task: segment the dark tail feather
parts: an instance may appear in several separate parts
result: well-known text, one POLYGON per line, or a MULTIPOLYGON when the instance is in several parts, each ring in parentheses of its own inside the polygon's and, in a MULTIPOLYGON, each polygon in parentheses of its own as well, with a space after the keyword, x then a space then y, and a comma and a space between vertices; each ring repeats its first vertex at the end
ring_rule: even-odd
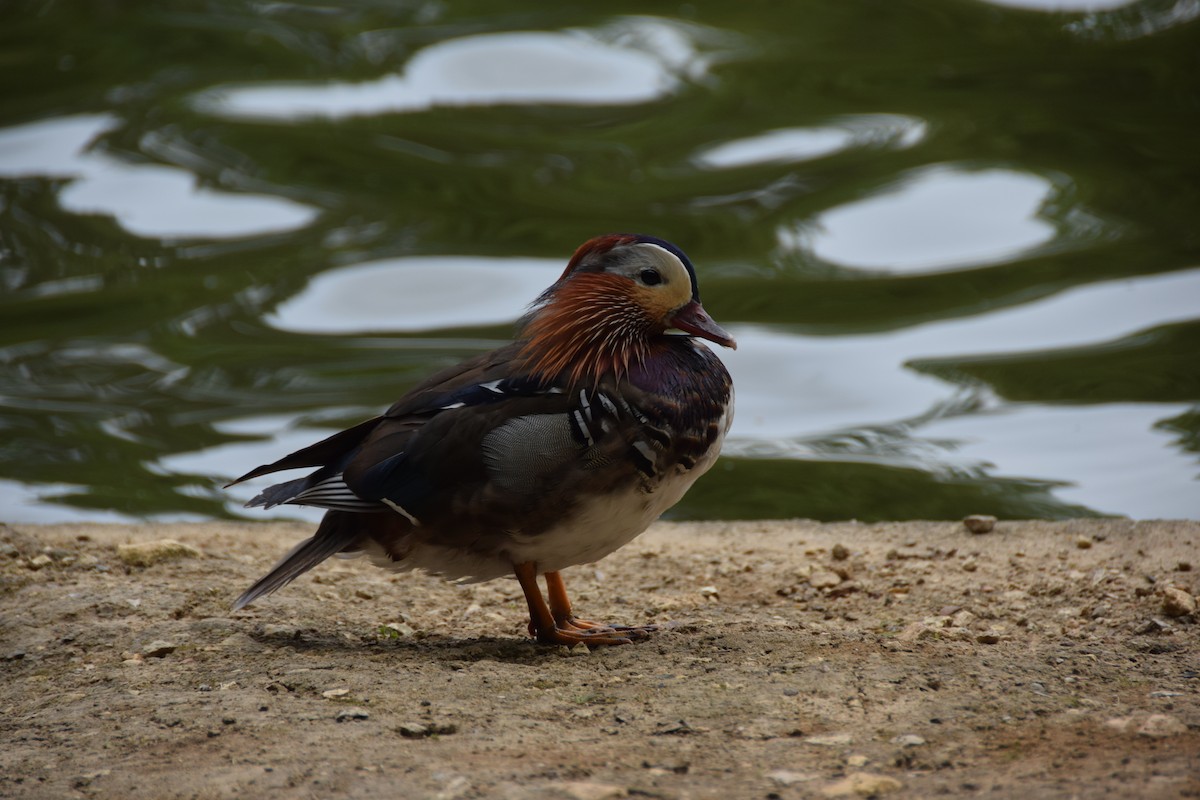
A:
POLYGON ((328 558, 344 550, 357 550, 356 544, 361 534, 361 525, 365 515, 332 511, 326 514, 314 536, 301 542, 286 555, 265 575, 243 593, 233 604, 232 611, 238 611, 258 598, 280 589, 302 574, 328 558))
POLYGON ((245 504, 245 508, 262 507, 268 509, 285 503, 312 487, 327 475, 328 470, 321 470, 304 477, 271 486, 261 492, 245 504))
POLYGON ((229 483, 225 488, 262 475, 290 469, 325 466, 336 463, 349 452, 358 447, 366 436, 379 424, 381 418, 377 417, 359 424, 286 456, 276 462, 258 467, 229 483))

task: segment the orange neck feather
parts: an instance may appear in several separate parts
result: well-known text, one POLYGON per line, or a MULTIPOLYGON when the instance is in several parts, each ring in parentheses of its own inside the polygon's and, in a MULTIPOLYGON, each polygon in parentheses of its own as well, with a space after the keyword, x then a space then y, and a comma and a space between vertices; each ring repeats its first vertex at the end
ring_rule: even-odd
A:
POLYGON ((611 373, 619 377, 627 372, 630 365, 645 358, 652 336, 661 331, 635 300, 628 280, 603 273, 582 273, 576 275, 557 289, 526 325, 521 356, 531 373, 547 383, 558 376, 565 376, 572 386, 589 379, 594 382, 611 373))

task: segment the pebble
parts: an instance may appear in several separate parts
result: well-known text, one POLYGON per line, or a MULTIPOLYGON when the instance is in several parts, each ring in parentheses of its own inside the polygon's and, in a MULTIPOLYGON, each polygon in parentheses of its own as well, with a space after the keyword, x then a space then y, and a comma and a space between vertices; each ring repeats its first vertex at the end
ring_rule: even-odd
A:
POLYGON ((262 627, 262 634, 266 637, 276 639, 299 639, 301 635, 301 631, 297 626, 285 624, 273 623, 275 624, 267 624, 262 627))
POLYGON ((902 747, 914 747, 923 746, 927 744, 926 740, 921 736, 914 734, 903 734, 892 738, 891 742, 902 747))
POLYGON ((358 707, 350 707, 338 711, 335 716, 335 720, 340 723, 342 722, 358 720, 365 720, 369 719, 369 712, 365 709, 358 707))
POLYGON ((1143 622, 1134 628, 1133 632, 1138 635, 1143 635, 1163 633, 1173 631, 1173 625, 1157 618, 1152 618, 1143 622))
POLYGON ((1076 539, 1075 544, 1078 549, 1090 549, 1094 543, 1091 538, 1085 536, 1081 536, 1076 539))
POLYGON ((431 720, 423 723, 408 721, 396 726, 395 731, 405 738, 424 738, 437 735, 442 736, 458 733, 458 725, 453 722, 431 720))
POLYGON ((557 650, 558 655, 564 657, 571 657, 586 656, 590 655, 591 651, 585 642, 580 641, 569 647, 562 645, 557 650))
POLYGON ((773 782, 781 786, 790 786, 794 784, 813 780, 819 776, 812 773, 805 773, 782 769, 766 773, 766 777, 773 782))
POLYGON ((869 763, 869 759, 866 755, 860 754, 852 754, 846 758, 846 765, 851 768, 860 768, 869 763))
POLYGON ((1188 729, 1187 725, 1177 718, 1166 714, 1151 714, 1137 729, 1137 735, 1150 738, 1165 738, 1186 733, 1188 729))
POLYGON ((699 594, 706 599, 714 601, 719 600, 719 590, 714 586, 708 585, 710 586, 703 586, 699 588, 699 594))
POLYGON ((424 738, 430 735, 429 729, 425 726, 419 723, 413 722, 405 722, 396 727, 396 731, 402 736, 406 738, 424 738))
POLYGON ((815 735, 804 738, 805 743, 818 746, 825 746, 832 747, 850 744, 852 741, 852 736, 847 733, 836 733, 838 734, 815 735))
POLYGON ((194 547, 169 539, 126 544, 117 545, 118 556, 122 562, 128 565, 147 567, 165 561, 199 557, 203 554, 194 547))
POLYGON ((1170 586, 1162 588, 1162 613, 1169 617, 1180 617, 1195 614, 1197 607, 1197 603, 1195 598, 1187 592, 1177 587, 1170 586))
POLYGON ((39 570, 52 564, 53 560, 48 555, 40 554, 40 555, 33 557, 28 563, 29 568, 35 570, 39 570))
POLYGON ((898 641, 906 643, 911 643, 937 637, 939 631, 922 621, 914 621, 906 626, 896 637, 898 641))
POLYGON ((627 797, 628 793, 625 787, 614 784, 586 781, 572 781, 556 784, 556 795, 573 800, 608 800, 627 797))
POLYGON ((323 691, 322 696, 327 699, 335 699, 343 697, 349 694, 349 690, 345 688, 340 688, 323 691))
POLYGON ((145 657, 162 658, 173 652, 177 649, 177 645, 171 642, 163 640, 155 640, 144 646, 141 651, 141 655, 145 657))
POLYGON ((18 549, 10 543, 6 542, 0 542, 0 556, 15 558, 19 553, 18 549))
POLYGON ((970 515, 963 519, 963 524, 972 534, 984 534, 992 532, 997 521, 996 517, 989 515, 970 515))
POLYGON ((401 621, 385 623, 380 626, 380 633, 388 637, 405 638, 414 636, 416 630, 407 623, 401 621))
POLYGON ((850 556, 850 551, 843 545, 839 543, 834 545, 831 552, 832 557, 836 560, 841 561, 845 560, 850 556))
POLYGON ((835 572, 828 570, 816 570, 808 578, 809 585, 815 589, 827 589, 835 587, 843 581, 842 577, 835 572))
POLYGON ((828 785, 821 789, 821 793, 828 797, 847 797, 851 796, 874 797, 903 788, 903 782, 889 776, 862 772, 849 773, 845 778, 828 785))

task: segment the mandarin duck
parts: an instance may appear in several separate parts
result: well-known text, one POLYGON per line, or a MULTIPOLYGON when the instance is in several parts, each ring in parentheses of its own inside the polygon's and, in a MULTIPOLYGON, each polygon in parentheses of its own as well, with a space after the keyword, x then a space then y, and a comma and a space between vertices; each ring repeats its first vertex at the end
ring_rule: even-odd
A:
POLYGON ((733 414, 732 379, 718 357, 694 336, 734 349, 735 341, 702 309, 694 267, 678 246, 645 235, 606 235, 587 241, 574 254, 561 277, 534 301, 515 342, 440 372, 418 385, 383 414, 245 474, 230 485, 282 470, 317 467, 310 475, 269 487, 247 503, 247 508, 295 504, 328 509, 314 536, 302 542, 235 601, 234 611, 279 588, 333 555, 367 554, 375 564, 395 571, 422 570, 462 583, 516 576, 529 606, 529 633, 542 643, 608 645, 644 638, 655 626, 604 625, 574 617, 560 570, 597 561, 633 539, 679 499, 716 459, 733 414), (544 575, 549 603, 537 583, 544 575))

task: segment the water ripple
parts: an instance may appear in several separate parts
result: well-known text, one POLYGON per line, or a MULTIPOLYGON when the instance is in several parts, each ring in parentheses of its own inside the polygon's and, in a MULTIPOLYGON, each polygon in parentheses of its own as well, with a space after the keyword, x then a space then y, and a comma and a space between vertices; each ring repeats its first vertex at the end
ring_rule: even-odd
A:
POLYGON ((629 20, 619 28, 611 43, 589 31, 493 33, 459 37, 428 46, 413 56, 402 73, 364 82, 300 83, 216 87, 197 95, 193 102, 200 111, 229 118, 285 121, 318 117, 337 118, 425 110, 440 106, 530 104, 615 105, 647 103, 664 97, 679 89, 681 70, 695 70, 699 61, 694 45, 675 26, 629 20))
POLYGON ((228 193, 199 186, 193 173, 173 167, 128 164, 93 148, 98 138, 120 124, 112 115, 79 115, 36 122, 0 130, 0 178, 43 177, 70 178, 71 182, 59 192, 61 208, 77 214, 105 214, 113 216, 124 229, 137 236, 166 239, 223 239, 289 231, 306 226, 316 218, 317 209, 285 199, 261 195, 228 193))

